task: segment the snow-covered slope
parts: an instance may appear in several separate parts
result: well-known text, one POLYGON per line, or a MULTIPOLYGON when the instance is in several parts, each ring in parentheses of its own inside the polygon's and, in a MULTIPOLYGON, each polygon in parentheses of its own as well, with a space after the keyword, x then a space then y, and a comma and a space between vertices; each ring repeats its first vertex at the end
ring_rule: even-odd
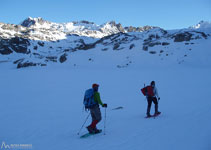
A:
MULTIPOLYGON (((210 113, 211 103, 209 97, 211 97, 210 87, 211 81, 210 76, 211 74, 210 67, 205 68, 202 64, 198 67, 177 65, 169 67, 154 67, 146 63, 137 69, 131 68, 123 69, 113 68, 115 69, 101 67, 99 68, 94 68, 87 65, 82 68, 74 68, 67 65, 29 68, 20 70, 14 69, 0 69, 0 79, 1 111, 0 115, 1 121, 0 135, 1 143, 4 142, 8 145, 13 144, 31 144, 33 149, 46 150, 70 149, 79 150, 83 149, 96 150, 126 150, 130 149, 135 150, 153 150, 157 149, 168 150, 210 150, 211 128, 210 113), (92 83, 98 83, 102 101, 108 104, 105 119, 105 109, 101 107, 102 115, 102 121, 98 124, 98 128, 103 129, 103 133, 86 139, 80 139, 79 136, 87 132, 85 128, 91 121, 90 117, 79 135, 76 135, 89 114, 82 110, 83 105, 82 103, 85 90, 91 87, 92 83), (148 84, 155 79, 161 99, 159 103, 159 110, 163 113, 155 119, 145 119, 147 103, 145 98, 140 91, 144 84, 148 84), (104 122, 106 118, 106 127, 104 131, 104 122), (118 107, 123 107, 123 109, 113 110, 118 107)), ((151 113, 154 113, 154 106, 152 104, 151 113)), ((77 65, 81 61, 77 59, 77 65)))

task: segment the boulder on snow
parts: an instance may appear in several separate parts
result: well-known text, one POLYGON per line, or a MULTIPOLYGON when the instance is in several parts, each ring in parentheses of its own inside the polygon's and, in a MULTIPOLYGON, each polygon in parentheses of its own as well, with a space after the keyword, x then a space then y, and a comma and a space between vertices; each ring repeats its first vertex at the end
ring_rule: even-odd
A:
POLYGON ((59 61, 61 62, 59 63, 64 63, 67 59, 67 54, 66 53, 62 55, 61 54, 59 61))
POLYGON ((18 63, 23 62, 24 58, 20 59, 19 59, 13 62, 13 64, 17 64, 18 63))
POLYGON ((162 46, 169 45, 171 43, 166 42, 162 42, 162 46))
POLYGON ((4 45, 3 46, 0 42, 0 54, 4 55, 8 55, 12 53, 13 52, 8 46, 4 45))
POLYGON ((131 44, 129 48, 130 49, 134 48, 135 46, 135 44, 131 44))
POLYGON ((44 42, 40 42, 39 40, 38 45, 39 45, 43 47, 44 46, 44 42))
POLYGON ((113 49, 113 50, 117 50, 119 48, 120 44, 119 43, 115 43, 113 49))
POLYGON ((46 59, 47 63, 48 61, 57 62, 57 56, 47 56, 46 59))
POLYGON ((148 46, 144 45, 143 48, 144 51, 148 51, 148 46))
POLYGON ((31 62, 27 61, 25 62, 19 62, 17 66, 18 69, 21 68, 33 66, 46 66, 46 64, 36 63, 31 62))

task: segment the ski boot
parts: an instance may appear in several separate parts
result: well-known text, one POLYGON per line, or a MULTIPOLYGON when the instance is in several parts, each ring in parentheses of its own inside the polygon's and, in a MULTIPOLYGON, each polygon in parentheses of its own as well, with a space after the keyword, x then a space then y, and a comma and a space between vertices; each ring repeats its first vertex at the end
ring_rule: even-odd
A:
POLYGON ((88 126, 86 127, 89 133, 91 134, 95 134, 95 129, 90 126, 88 126))
POLYGON ((96 134, 102 132, 102 130, 100 129, 94 128, 95 135, 96 134))
POLYGON ((146 118, 149 118, 153 116, 149 114, 147 114, 146 118))
POLYGON ((157 116, 161 114, 162 113, 158 111, 158 112, 155 113, 154 116, 157 116))

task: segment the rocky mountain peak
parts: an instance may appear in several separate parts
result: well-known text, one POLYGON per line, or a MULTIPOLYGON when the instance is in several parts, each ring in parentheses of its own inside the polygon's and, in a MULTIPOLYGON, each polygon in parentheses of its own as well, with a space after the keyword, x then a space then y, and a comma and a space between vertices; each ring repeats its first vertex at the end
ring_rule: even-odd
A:
POLYGON ((49 22, 44 20, 40 17, 35 18, 29 17, 28 18, 24 20, 21 24, 22 26, 26 27, 30 27, 37 24, 43 25, 44 23, 49 22))
POLYGON ((118 31, 119 32, 125 32, 124 28, 122 27, 121 23, 118 23, 118 24, 114 21, 110 21, 103 25, 103 28, 110 28, 108 27, 115 29, 115 27, 118 31))
POLYGON ((192 28, 196 29, 201 28, 211 28, 211 22, 205 21, 201 20, 203 21, 201 21, 197 24, 193 26, 189 27, 192 28))

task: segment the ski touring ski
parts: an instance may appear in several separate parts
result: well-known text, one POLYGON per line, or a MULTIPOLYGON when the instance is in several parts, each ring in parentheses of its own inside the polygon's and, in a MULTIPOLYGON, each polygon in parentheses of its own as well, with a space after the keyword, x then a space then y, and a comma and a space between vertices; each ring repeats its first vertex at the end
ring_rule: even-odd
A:
POLYGON ((149 117, 149 116, 144 117, 146 118, 155 118, 161 115, 162 114, 155 114, 157 115, 153 115, 149 117))
POLYGON ((83 135, 80 136, 80 138, 86 138, 90 136, 97 135, 95 134, 99 134, 103 131, 101 130, 100 129, 98 133, 87 133, 83 135))

